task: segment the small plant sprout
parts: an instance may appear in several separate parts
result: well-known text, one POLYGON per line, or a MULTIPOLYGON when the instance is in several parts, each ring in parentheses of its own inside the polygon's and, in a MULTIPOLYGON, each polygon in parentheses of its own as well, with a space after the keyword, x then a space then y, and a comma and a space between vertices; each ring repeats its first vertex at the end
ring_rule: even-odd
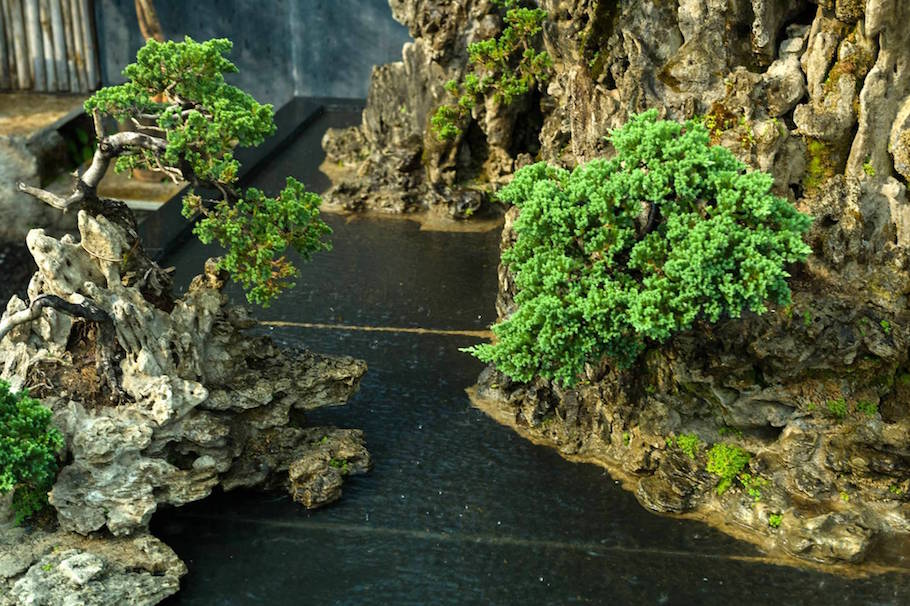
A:
POLYGON ((780 527, 782 522, 782 513, 771 513, 768 518, 768 525, 772 528, 776 529, 780 527))
POLYGON ((723 443, 716 443, 707 452, 707 471, 720 478, 715 491, 719 495, 725 493, 750 462, 751 456, 748 452, 734 445, 723 443))
POLYGON ((880 325, 885 335, 890 335, 892 329, 891 325, 889 321, 885 319, 884 319, 880 321, 880 325))
POLYGON ((699 451, 704 445, 697 435, 693 434, 681 434, 679 436, 668 438, 668 445, 674 445, 684 453, 689 456, 690 459, 695 460, 699 451))
POLYGON ((845 398, 842 397, 833 399, 827 401, 826 406, 828 413, 835 418, 839 420, 843 420, 846 419, 848 412, 848 406, 845 398))
POLYGON ((757 503, 761 500, 762 494, 762 488, 768 484, 767 480, 759 476, 754 476, 748 473, 743 472, 738 475, 737 478, 743 486, 747 493, 753 500, 753 502, 757 503))
POLYGON ((873 417, 878 414, 878 405, 874 402, 862 400, 858 400, 855 405, 856 411, 866 415, 870 417, 873 417))

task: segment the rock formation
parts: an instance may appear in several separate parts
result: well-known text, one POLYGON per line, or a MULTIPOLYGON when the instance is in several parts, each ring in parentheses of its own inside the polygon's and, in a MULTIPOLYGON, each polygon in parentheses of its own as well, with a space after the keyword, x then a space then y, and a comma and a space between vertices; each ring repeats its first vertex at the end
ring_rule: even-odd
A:
POLYGON ((283 488, 306 507, 317 507, 340 497, 343 475, 365 472, 370 463, 361 431, 304 426, 305 411, 345 403, 358 387, 367 365, 355 359, 279 349, 267 338, 246 334, 254 324, 243 309, 230 306, 222 290, 225 277, 210 260, 182 298, 171 297, 166 274, 146 260, 126 222, 118 222, 110 207, 103 213, 84 208, 78 212, 79 240, 68 235, 58 240, 37 229, 28 234, 28 246, 39 268, 28 288, 31 307, 14 296, 0 322, 0 376, 17 389, 26 388, 54 411, 54 421, 66 438, 65 464, 50 495, 58 528, 11 537, 17 531, 7 526, 0 533, 0 604, 64 604, 72 593, 88 604, 120 603, 127 590, 132 604, 153 604, 176 591, 185 567, 168 548, 147 534, 150 518, 160 506, 179 506, 208 496, 218 485, 227 490, 244 487, 283 488), (90 303, 98 310, 86 320, 61 312, 90 303), (31 322, 12 324, 37 308, 31 322), (50 298, 59 302, 50 308, 35 305, 50 298))
MULTIPOLYGON (((809 238, 815 253, 804 267, 793 268, 793 305, 766 314, 701 326, 644 355, 633 370, 621 374, 594 363, 580 387, 567 391, 548 383, 517 384, 489 369, 474 394, 484 408, 532 437, 554 443, 564 454, 600 462, 624 478, 644 505, 657 511, 694 514, 779 553, 823 563, 884 561, 907 546, 910 529, 910 324, 908 320, 910 208, 906 190, 910 161, 910 4, 893 0, 695 0, 623 2, 588 0, 539 0, 549 17, 541 42, 555 63, 547 83, 512 105, 478 104, 468 127, 453 142, 440 142, 428 126, 434 109, 451 98, 443 83, 467 73, 466 44, 496 35, 503 27, 497 8, 487 1, 391 0, 392 10, 416 40, 404 47, 403 62, 376 68, 362 125, 328 134, 324 142, 329 160, 348 169, 329 195, 338 204, 400 212, 428 208, 460 218, 476 210, 485 195, 532 158, 568 167, 612 152, 604 137, 632 114, 654 107, 671 120, 702 116, 714 139, 753 167, 773 174, 777 191, 816 219, 809 238), (696 435, 703 444, 730 442, 753 454, 749 472, 766 480, 757 503, 743 485, 717 496, 717 478, 706 471, 704 446, 691 458, 672 441, 681 435, 696 435)), ((499 317, 511 313, 514 285, 506 268, 500 268, 499 317)), ((507 217, 502 247, 511 246, 514 209, 507 217)))

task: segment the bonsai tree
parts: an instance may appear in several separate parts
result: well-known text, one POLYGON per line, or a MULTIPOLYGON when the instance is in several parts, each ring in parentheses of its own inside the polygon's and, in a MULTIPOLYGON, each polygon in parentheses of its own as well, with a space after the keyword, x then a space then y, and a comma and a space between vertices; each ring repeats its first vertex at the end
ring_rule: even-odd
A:
POLYGON ((619 368, 629 367, 648 344, 661 343, 698 320, 717 321, 722 317, 738 317, 745 311, 764 313, 768 301, 786 305, 790 299, 787 265, 804 260, 812 250, 802 239, 812 221, 785 199, 771 194, 772 176, 748 168, 723 147, 709 145, 709 131, 697 120, 684 124, 658 120, 655 109, 635 117, 609 137, 617 153, 612 159, 597 159, 570 171, 540 163, 520 169, 498 198, 521 209, 514 226, 517 240, 501 257, 516 279, 515 313, 492 328, 497 340, 468 350, 516 380, 527 381, 539 376, 572 386, 588 364, 606 359, 619 368))
MULTIPOLYGON (((233 44, 224 38, 198 43, 187 37, 183 42, 149 40, 138 53, 136 62, 125 69, 126 83, 102 89, 84 103, 86 111, 92 115, 99 145, 88 168, 77 178, 73 192, 66 197, 20 183, 19 189, 62 211, 84 210, 93 216, 101 216, 126 234, 129 245, 117 260, 124 285, 138 288, 147 301, 164 310, 173 305, 169 275, 143 252, 132 212, 121 202, 99 198, 97 188, 110 165, 121 171, 137 168, 160 172, 175 181, 186 180, 192 188, 183 200, 183 214, 198 219, 193 232, 205 243, 216 241, 227 250, 217 266, 242 285, 250 302, 266 305, 292 284, 298 272, 285 253, 291 248, 307 259, 313 252, 330 248, 322 238, 331 231, 319 218, 320 198, 290 177, 286 188, 274 198, 252 188, 242 192, 238 184, 239 163, 233 156, 234 147, 257 145, 275 131, 272 106, 260 104, 245 92, 225 82, 224 75, 238 70, 226 57, 233 44), (129 130, 108 135, 104 132, 103 119, 106 115, 130 126, 129 130)), ((47 307, 98 325, 97 365, 115 394, 119 393, 112 359, 116 336, 111 316, 88 297, 78 293, 65 299, 47 292, 29 302, 28 308, 9 315, 0 326, 0 339, 17 326, 37 319, 47 307)))

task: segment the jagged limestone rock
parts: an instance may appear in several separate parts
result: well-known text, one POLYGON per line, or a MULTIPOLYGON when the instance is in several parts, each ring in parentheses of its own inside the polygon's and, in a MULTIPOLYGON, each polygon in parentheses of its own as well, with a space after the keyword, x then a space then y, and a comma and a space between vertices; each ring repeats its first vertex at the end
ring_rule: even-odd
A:
MULTIPOLYGON (((8 525, 0 527, 0 588, 5 588, 0 604, 69 604, 73 595, 86 604, 132 603, 153 604, 176 591, 185 567, 166 547, 145 534, 152 515, 161 505, 178 506, 207 497, 219 484, 227 490, 244 487, 282 488, 308 507, 318 507, 339 498, 343 476, 365 472, 371 464, 361 431, 301 426, 305 411, 344 404, 357 390, 367 365, 360 360, 278 348, 269 338, 247 333, 255 324, 243 309, 231 306, 223 292, 225 276, 211 259, 183 297, 173 298, 167 289, 151 283, 154 267, 147 268, 132 245, 130 229, 107 217, 84 209, 78 213, 79 240, 69 235, 58 240, 36 229, 26 239, 39 269, 27 290, 32 302, 51 294, 75 305, 89 300, 113 320, 113 344, 109 344, 119 396, 101 373, 102 326, 47 308, 34 320, 16 327, 0 341, 0 376, 16 389, 27 388, 54 411, 54 423, 66 437, 66 461, 49 496, 59 528, 52 536, 38 531, 26 535, 8 525)), ((8 304, 1 323, 29 306, 15 297, 8 304)))
POLYGON ((408 26, 415 41, 405 46, 402 62, 376 68, 361 126, 328 133, 323 143, 331 163, 343 165, 328 199, 349 209, 370 208, 399 213, 428 208, 457 217, 471 216, 479 203, 530 159, 542 159, 568 167, 611 152, 603 137, 633 114, 655 106, 673 120, 708 114, 714 121, 716 139, 754 166, 775 174, 780 192, 797 200, 838 173, 883 183, 889 176, 906 179, 910 145, 905 113, 910 94, 908 4, 883 0, 828 2, 765 0, 691 0, 614 3, 591 0, 539 0, 548 15, 542 43, 555 62, 548 83, 510 106, 486 102, 475 109, 471 123, 455 141, 441 143, 429 127, 429 118, 440 104, 452 100, 443 83, 468 72, 467 44, 497 35, 503 27, 491 2, 479 0, 437 1, 391 0, 394 16, 408 26))
POLYGON ((32 531, 28 535, 11 538, 10 533, 0 534, 0 606, 38 605, 49 606, 68 606, 76 603, 91 606, 105 606, 116 604, 154 605, 177 592, 180 579, 188 571, 183 563, 168 546, 148 534, 140 534, 120 539, 88 537, 62 531, 52 532, 32 531))

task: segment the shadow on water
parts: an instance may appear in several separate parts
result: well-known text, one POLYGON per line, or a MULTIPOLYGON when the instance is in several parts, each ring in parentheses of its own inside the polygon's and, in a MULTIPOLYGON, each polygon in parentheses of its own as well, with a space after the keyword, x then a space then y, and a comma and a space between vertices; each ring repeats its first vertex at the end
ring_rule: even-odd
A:
MULTIPOLYGON (((172 604, 201 605, 274 604, 727 604, 731 602, 807 604, 910 604, 910 576, 890 575, 857 581, 768 563, 753 546, 732 539, 700 523, 651 515, 598 466, 568 463, 552 450, 531 444, 472 408, 464 391, 475 379, 482 365, 457 350, 477 341, 463 335, 387 333, 291 326, 267 329, 281 343, 364 358, 370 367, 360 391, 347 406, 310 414, 311 423, 363 428, 376 466, 370 474, 350 479, 338 504, 309 513, 284 495, 248 492, 217 494, 201 502, 156 514, 152 529, 188 563, 190 571, 172 604)), ((335 250, 304 264, 298 286, 269 309, 255 311, 261 319, 295 322, 467 330, 484 329, 494 320, 499 233, 422 232, 411 222, 331 217, 335 250)), ((196 243, 183 248, 167 262, 179 266, 178 281, 185 285, 211 251, 196 243)), ((284 174, 295 174, 292 159, 305 151, 294 146, 279 159, 284 174)), ((273 184, 261 173, 256 185, 268 190, 273 184)))

